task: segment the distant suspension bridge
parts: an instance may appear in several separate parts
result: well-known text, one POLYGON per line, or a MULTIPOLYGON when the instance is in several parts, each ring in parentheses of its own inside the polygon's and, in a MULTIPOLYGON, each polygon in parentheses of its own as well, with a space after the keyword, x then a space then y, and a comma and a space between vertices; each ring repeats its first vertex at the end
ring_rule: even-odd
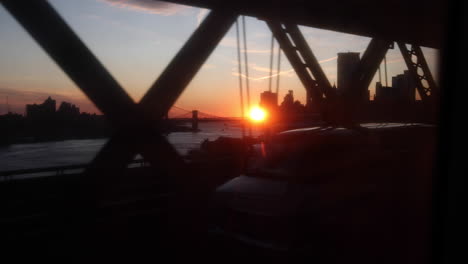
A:
POLYGON ((167 114, 168 119, 175 120, 192 120, 195 118, 199 120, 200 121, 216 121, 235 120, 239 120, 239 118, 233 117, 227 117, 219 116, 201 111, 199 110, 188 110, 178 106, 174 105, 168 112, 168 116, 167 114))

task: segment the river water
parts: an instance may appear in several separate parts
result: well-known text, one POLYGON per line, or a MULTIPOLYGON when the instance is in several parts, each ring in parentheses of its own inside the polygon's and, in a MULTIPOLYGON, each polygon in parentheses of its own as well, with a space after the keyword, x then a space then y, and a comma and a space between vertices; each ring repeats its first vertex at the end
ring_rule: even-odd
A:
MULTIPOLYGON (((24 144, 15 144, 8 146, 0 147, 0 171, 36 168, 82 164, 89 163, 107 141, 107 139, 86 139, 84 140, 70 140, 24 144)), ((168 140, 180 154, 184 155, 191 149, 199 147, 201 142, 206 139, 213 140, 221 136, 241 138, 242 132, 240 123, 236 122, 199 122, 200 132, 177 132, 171 133, 167 136, 168 140)), ((254 135, 258 135, 259 129, 254 127, 253 131, 254 135)))

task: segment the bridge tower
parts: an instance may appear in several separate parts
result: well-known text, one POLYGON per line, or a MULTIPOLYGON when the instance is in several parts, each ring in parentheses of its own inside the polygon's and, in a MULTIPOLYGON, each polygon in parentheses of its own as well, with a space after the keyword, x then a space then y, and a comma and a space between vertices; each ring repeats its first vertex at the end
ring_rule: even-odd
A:
POLYGON ((198 110, 193 110, 192 113, 192 130, 198 130, 198 110))

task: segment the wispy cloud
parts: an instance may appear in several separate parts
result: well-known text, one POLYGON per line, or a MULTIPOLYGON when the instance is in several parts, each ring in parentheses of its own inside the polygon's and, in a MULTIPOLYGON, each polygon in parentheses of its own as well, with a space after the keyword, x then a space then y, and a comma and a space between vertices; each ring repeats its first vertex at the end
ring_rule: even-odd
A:
POLYGON ((265 72, 269 73, 270 72, 270 68, 257 66, 256 64, 252 63, 249 66, 249 68, 260 72, 265 72))
MULTIPOLYGON (((246 53, 260 54, 269 53, 267 54, 271 53, 271 50, 265 49, 261 50, 263 49, 250 49, 244 50, 246 49, 241 49, 242 54, 243 53, 244 53, 248 52, 246 53)), ((274 51, 274 55, 275 54, 278 52, 274 51)))
MULTIPOLYGON (((262 49, 257 47, 259 46, 257 43, 253 42, 254 43, 249 43, 249 46, 254 46, 253 48, 249 48, 246 50, 242 48, 241 47, 241 52, 244 53, 264 54, 270 53, 272 51, 269 49, 262 49)), ((219 44, 221 46, 231 48, 237 48, 237 41, 235 37, 224 37, 219 44)), ((277 49, 275 49, 273 53, 277 54, 277 49)), ((243 45, 242 43, 241 41, 241 45, 243 45)))
MULTIPOLYGON (((256 71, 259 72, 263 72, 268 73, 270 72, 270 68, 258 66, 256 63, 249 63, 248 66, 249 69, 252 73, 256 71)), ((236 66, 239 66, 238 61, 234 60, 232 60, 231 63, 236 66)), ((242 64, 242 70, 244 70, 245 64, 242 64)), ((232 68, 237 71, 238 68, 232 68)), ((276 69, 273 70, 276 71, 276 69)))
POLYGON ((105 23, 119 29, 127 31, 129 33, 142 35, 152 39, 152 44, 157 45, 161 45, 165 41, 169 41, 173 43, 180 43, 180 41, 167 35, 158 34, 153 31, 149 29, 145 29, 144 27, 139 27, 133 26, 123 21, 119 21, 114 19, 93 14, 82 14, 83 19, 91 19, 97 21, 101 23, 105 23))
MULTIPOLYGON (((282 71, 281 70, 279 74, 277 73, 271 75, 266 75, 258 77, 250 77, 247 79, 254 81, 260 81, 275 77, 279 75, 282 75, 286 76, 291 77, 291 73, 294 72, 294 69, 290 69, 288 70, 282 71)), ((239 76, 239 72, 234 72, 233 70, 232 75, 235 76, 239 76)), ((243 78, 246 78, 246 75, 244 74, 240 74, 243 78)))
POLYGON ((99 0, 107 3, 113 6, 123 8, 149 13, 162 15, 167 16, 173 15, 181 12, 191 7, 170 3, 164 1, 146 0, 99 0))
POLYGON ((323 63, 336 60, 337 58, 337 56, 332 57, 327 59, 325 59, 318 61, 320 64, 323 63))
MULTIPOLYGON (((279 74, 277 73, 272 74, 272 76, 268 75, 264 75, 259 77, 250 77, 249 75, 249 80, 258 81, 267 79, 275 77, 279 75, 285 75, 289 77, 292 77, 291 73, 293 73, 295 69, 287 69, 289 70, 282 71, 281 70, 279 74)), ((249 70, 252 70, 252 73, 256 71, 256 72, 265 73, 270 73, 270 68, 266 67, 262 67, 257 65, 254 63, 249 63, 249 70)), ((338 56, 335 56, 330 58, 324 59, 319 61, 320 64, 336 60, 338 56)), ((237 68, 233 69, 232 75, 235 76, 239 76, 238 70, 237 68)), ((233 64, 238 65, 237 61, 233 61, 232 60, 233 64)), ((245 78, 246 77, 243 73, 241 76, 245 78)), ((276 72, 276 68, 272 71, 276 72)))
POLYGON ((238 47, 237 46, 236 38, 227 36, 220 41, 219 45, 225 47, 234 48, 238 47))
POLYGON ((200 24, 209 12, 209 10, 207 9, 200 9, 200 11, 198 13, 196 17, 197 19, 197 26, 201 25, 200 24))
POLYGON ((213 69, 217 68, 216 65, 212 64, 205 63, 202 67, 204 69, 213 69))

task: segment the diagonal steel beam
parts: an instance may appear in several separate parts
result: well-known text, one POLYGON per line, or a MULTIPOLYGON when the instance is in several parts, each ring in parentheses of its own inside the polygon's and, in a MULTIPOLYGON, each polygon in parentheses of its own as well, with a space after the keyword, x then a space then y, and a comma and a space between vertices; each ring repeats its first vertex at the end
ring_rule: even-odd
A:
POLYGON ((426 101, 434 95, 438 94, 438 87, 434 80, 423 53, 420 47, 416 45, 411 45, 411 49, 409 51, 405 43, 397 42, 398 45, 410 73, 413 78, 415 84, 419 94, 422 100, 426 101), (422 80, 427 80, 428 88, 422 82, 422 80), (418 69, 422 69, 422 75, 418 74, 418 69), (416 58, 416 62, 414 62, 412 58, 413 54, 416 58))
POLYGON ((345 84, 351 86, 347 89, 343 89, 344 93, 340 97, 340 104, 339 122, 347 126, 355 126, 359 120, 359 114, 362 109, 362 99, 365 97, 367 89, 380 64, 385 56, 393 41, 391 41, 373 38, 368 45, 357 67, 352 74, 350 83, 345 84))
POLYGON ((311 49, 300 30, 298 26, 294 24, 286 23, 285 26, 287 31, 291 37, 297 48, 303 57, 305 61, 308 68, 309 68, 317 83, 321 93, 325 94, 327 99, 335 99, 337 96, 323 70, 311 49))
POLYGON ((29 1, 3 0, 2 4, 45 51, 72 80, 88 97, 96 106, 114 125, 120 126, 132 121, 135 114, 135 106, 134 102, 86 46, 47 1, 29 1))
POLYGON ((181 94, 213 51, 237 18, 237 14, 228 11, 220 10, 214 10, 208 15, 173 59, 160 76, 141 100, 140 105, 141 109, 153 119, 158 120, 163 116, 176 101, 181 94))
POLYGON ((99 151, 87 168, 86 174, 91 175, 99 175, 99 177, 95 177, 97 181, 106 182, 109 178, 113 178, 127 168, 128 162, 135 158, 135 153, 138 151, 139 147, 135 140, 131 139, 131 136, 120 131, 116 131, 109 140, 99 151))
MULTIPOLYGON (((97 155, 91 164, 88 172, 105 169, 109 172, 124 169, 137 150, 137 144, 125 137, 131 137, 127 131, 139 127, 144 122, 134 102, 86 46, 47 1, 33 1, 29 2, 6 0, 2 3, 6 8, 46 52, 90 99, 109 120, 111 124, 118 132, 103 148, 97 155)), ((168 144, 162 144, 170 154, 176 151, 168 144)), ((146 150, 144 156, 150 156, 146 150)), ((102 178, 107 174, 100 173, 102 178)))
MULTIPOLYGON (((164 115, 174 103, 192 79, 235 21, 237 15, 230 12, 220 11, 212 11, 204 20, 178 53, 138 104, 139 112, 148 123, 157 124, 164 115)), ((158 129, 152 125, 134 129, 140 132, 136 137, 140 140, 144 139, 155 144, 148 148, 148 144, 141 143, 139 149, 133 148, 129 148, 126 140, 129 136, 118 139, 110 142, 96 160, 97 167, 108 166, 112 166, 112 160, 118 159, 126 164, 140 151, 143 155, 151 164, 156 166, 159 158, 172 157, 165 160, 170 164, 179 164, 172 167, 183 169, 183 160, 178 155, 171 145, 163 140, 153 140, 158 129), (162 148, 168 155, 161 155, 156 152, 162 148), (150 132, 142 135, 143 131, 150 132), (112 149, 112 151, 105 151, 105 149, 112 149)))
MULTIPOLYGON (((150 124, 150 120, 146 119, 147 116, 157 117, 161 111, 167 111, 209 55, 216 45, 207 47, 203 45, 203 39, 211 30, 215 32, 221 28, 226 27, 222 36, 209 39, 208 42, 218 43, 220 39, 229 28, 232 22, 227 26, 223 21, 234 20, 236 16, 225 12, 216 12, 208 16, 196 32, 205 32, 195 34, 195 48, 187 49, 178 55, 171 65, 172 70, 167 70, 163 74, 166 86, 177 77, 174 71, 183 60, 188 60, 187 55, 194 52, 200 51, 194 63, 200 65, 193 67, 188 67, 178 84, 179 90, 163 93, 158 100, 173 99, 159 104, 156 99, 155 103, 160 107, 153 115, 143 111, 152 104, 150 100, 141 107, 136 106, 132 100, 106 70, 84 44, 68 26, 53 8, 45 1, 33 1, 29 3, 10 0, 6 0, 2 2, 7 9, 50 56, 91 100, 108 118, 114 127, 120 128, 119 134, 109 141, 96 157, 91 166, 91 170, 98 168, 122 168, 139 150, 136 146, 143 146, 128 139, 135 135, 131 132, 143 127, 148 131, 153 131, 153 136, 159 132, 156 124, 150 124), (213 28, 213 24, 221 22, 218 28, 213 28), (190 71, 194 72, 190 78, 190 71)), ((181 160, 168 142, 164 139, 155 141, 160 147, 169 153, 176 160, 181 160)), ((147 147, 140 152, 153 163, 157 162, 147 147)))
POLYGON ((360 91, 361 92, 365 92, 370 84, 379 66, 386 54, 389 48, 392 43, 392 41, 385 40, 373 38, 368 45, 361 59, 357 68, 353 74, 353 81, 352 85, 357 85, 360 91))
MULTIPOLYGON (((117 131, 135 126, 138 121, 136 104, 73 31, 47 1, 22 1, 6 0, 1 3, 70 78, 88 97, 95 105, 109 120, 113 128, 117 131)), ((119 131, 115 139, 111 139, 97 155, 91 164, 89 171, 99 168, 113 169, 117 170, 125 168, 126 164, 122 162, 134 154, 124 154, 126 151, 115 151, 117 142, 123 142, 119 131), (107 161, 104 157, 113 155, 113 162, 107 161)), ((117 149, 124 149, 129 147, 129 142, 120 145, 117 149)))
POLYGON ((169 171, 175 168, 182 170, 185 166, 185 162, 170 143, 156 130, 149 128, 141 132, 137 136, 120 131, 113 135, 110 139, 98 153, 86 170, 89 175, 99 175, 99 178, 95 180, 104 184, 110 179, 113 179, 127 168, 128 163, 133 160, 138 152, 154 167, 164 171, 169 171))
POLYGON ((285 30, 279 22, 265 21, 273 34, 280 45, 291 65, 294 69, 301 82, 307 91, 311 93, 312 98, 320 109, 323 100, 321 92, 316 88, 317 84, 315 80, 311 76, 307 70, 305 63, 301 59, 298 54, 296 49, 297 47, 291 41, 284 32, 285 30))

